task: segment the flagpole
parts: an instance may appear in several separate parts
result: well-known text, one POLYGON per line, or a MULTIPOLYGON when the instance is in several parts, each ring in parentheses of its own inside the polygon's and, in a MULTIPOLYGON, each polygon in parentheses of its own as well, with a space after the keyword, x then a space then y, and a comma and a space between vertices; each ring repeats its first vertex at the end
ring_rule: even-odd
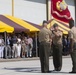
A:
POLYGON ((47 6, 48 10, 48 20, 52 19, 51 18, 51 0, 48 0, 48 8, 47 6))
POLYGON ((48 0, 46 0, 46 18, 48 22, 48 0))
POLYGON ((75 26, 76 24, 76 0, 74 0, 75 8, 75 26))
POLYGON ((12 0, 12 16, 14 16, 14 0, 12 0))

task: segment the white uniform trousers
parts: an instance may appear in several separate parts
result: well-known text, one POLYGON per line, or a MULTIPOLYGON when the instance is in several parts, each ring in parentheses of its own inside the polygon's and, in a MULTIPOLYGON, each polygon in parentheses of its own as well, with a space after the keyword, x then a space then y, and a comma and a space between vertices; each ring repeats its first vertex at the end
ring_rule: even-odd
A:
POLYGON ((3 54, 4 48, 4 46, 0 46, 0 58, 3 58, 4 54, 3 56, 4 52, 3 54))

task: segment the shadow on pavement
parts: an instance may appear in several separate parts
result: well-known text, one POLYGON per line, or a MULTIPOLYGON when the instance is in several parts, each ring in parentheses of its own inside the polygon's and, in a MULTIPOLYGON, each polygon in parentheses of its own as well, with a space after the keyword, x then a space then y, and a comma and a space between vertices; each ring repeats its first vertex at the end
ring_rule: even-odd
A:
MULTIPOLYGON (((3 69, 9 70, 13 70, 17 72, 21 72, 34 73, 41 73, 41 71, 40 67, 31 67, 33 68, 28 67, 26 68, 5 68, 3 69)), ((51 72, 49 73, 56 74, 70 74, 68 72, 64 72, 51 70, 51 72)))
POLYGON ((9 70, 13 70, 17 72, 23 72, 36 73, 41 73, 40 67, 35 67, 29 68, 30 67, 26 68, 5 68, 3 69, 9 70))

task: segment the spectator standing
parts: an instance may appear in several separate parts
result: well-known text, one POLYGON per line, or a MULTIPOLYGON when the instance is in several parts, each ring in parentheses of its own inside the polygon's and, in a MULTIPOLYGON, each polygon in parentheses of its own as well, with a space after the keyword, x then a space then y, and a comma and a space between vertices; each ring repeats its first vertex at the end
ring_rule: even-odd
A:
POLYGON ((70 50, 70 38, 68 36, 67 47, 67 54, 69 54, 70 50))
POLYGON ((21 42, 22 53, 22 57, 25 58, 26 54, 26 46, 25 37, 23 35, 21 42))
POLYGON ((28 52, 29 54, 29 46, 27 37, 25 37, 25 41, 26 47, 26 55, 27 59, 29 56, 28 52))
POLYGON ((12 40, 13 46, 12 45, 12 50, 13 54, 12 52, 13 56, 13 57, 17 57, 17 37, 14 33, 12 40))
POLYGON ((21 50, 21 40, 20 36, 22 35, 18 35, 17 40, 17 57, 20 58, 21 50))
POLYGON ((32 57, 32 53, 33 45, 33 39, 32 38, 28 36, 27 41, 28 39, 28 48, 27 55, 28 57, 32 57))
POLYGON ((63 54, 66 55, 67 55, 67 47, 68 41, 67 40, 67 36, 63 36, 63 54))
POLYGON ((4 54, 3 56, 4 48, 4 38, 3 40, 2 35, 0 35, 0 58, 3 58, 4 54))
POLYGON ((7 40, 6 38, 7 42, 6 40, 7 50, 7 54, 8 58, 11 58, 11 54, 12 50, 11 49, 10 42, 11 38, 9 34, 7 34, 7 40))

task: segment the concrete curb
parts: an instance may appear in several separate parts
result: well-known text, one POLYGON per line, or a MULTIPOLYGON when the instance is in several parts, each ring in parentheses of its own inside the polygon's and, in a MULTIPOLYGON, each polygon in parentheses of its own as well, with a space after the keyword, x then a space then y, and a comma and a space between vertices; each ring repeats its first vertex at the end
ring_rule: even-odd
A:
MULTIPOLYGON (((28 61, 35 60, 39 60, 39 57, 34 57, 30 58, 18 58, 6 59, 0 59, 0 63, 3 62, 8 62, 21 61, 28 61)), ((63 56, 63 58, 70 58, 70 55, 66 56, 63 56)), ((48 58, 52 59, 52 55, 51 57, 48 58)))

